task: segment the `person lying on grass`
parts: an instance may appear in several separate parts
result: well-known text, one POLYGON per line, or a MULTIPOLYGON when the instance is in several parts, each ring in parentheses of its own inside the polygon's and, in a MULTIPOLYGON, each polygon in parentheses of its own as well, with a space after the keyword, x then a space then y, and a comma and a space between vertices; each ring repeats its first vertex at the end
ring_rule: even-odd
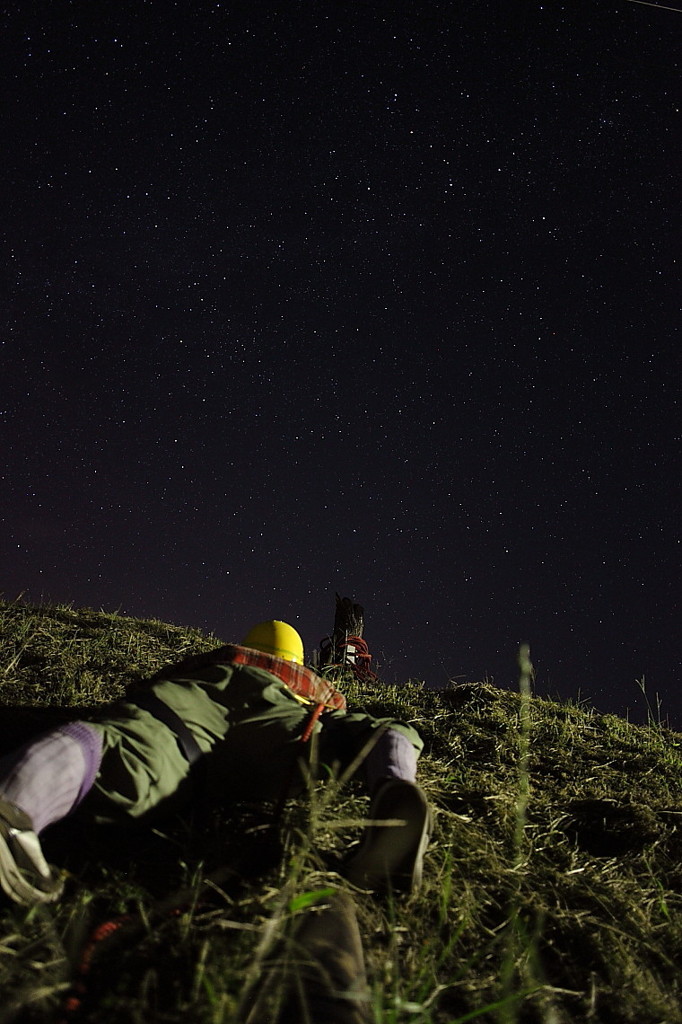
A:
POLYGON ((329 681, 305 666, 302 640, 294 627, 273 619, 253 627, 240 645, 232 644, 185 660, 131 689, 124 699, 106 707, 95 721, 74 721, 45 733, 0 760, 0 885, 10 900, 26 905, 56 901, 64 890, 61 874, 46 863, 39 837, 45 828, 73 812, 81 803, 94 822, 125 823, 176 811, 196 797, 196 787, 201 787, 203 800, 272 799, 301 787, 301 742, 316 734, 320 763, 345 767, 362 758, 371 801, 368 824, 357 852, 346 862, 345 875, 351 883, 365 889, 411 891, 419 886, 430 827, 430 813, 425 796, 416 783, 417 760, 423 745, 418 733, 408 724, 347 709, 345 698, 329 681))

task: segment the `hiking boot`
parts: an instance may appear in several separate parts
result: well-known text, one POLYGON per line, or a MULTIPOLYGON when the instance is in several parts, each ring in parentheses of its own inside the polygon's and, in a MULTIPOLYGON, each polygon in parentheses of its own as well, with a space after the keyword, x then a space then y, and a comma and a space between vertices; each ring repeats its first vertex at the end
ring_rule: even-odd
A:
POLYGON ((351 883, 359 888, 381 891, 415 892, 421 884, 424 854, 430 837, 432 817, 423 791, 414 783, 397 779, 388 779, 381 784, 372 800, 369 815, 371 823, 366 830, 358 852, 347 861, 344 874, 351 883))
POLYGON ((24 905, 53 902, 59 898, 63 889, 62 878, 56 877, 44 858, 39 839, 27 814, 14 804, 0 798, 0 885, 8 897, 16 903, 24 905))

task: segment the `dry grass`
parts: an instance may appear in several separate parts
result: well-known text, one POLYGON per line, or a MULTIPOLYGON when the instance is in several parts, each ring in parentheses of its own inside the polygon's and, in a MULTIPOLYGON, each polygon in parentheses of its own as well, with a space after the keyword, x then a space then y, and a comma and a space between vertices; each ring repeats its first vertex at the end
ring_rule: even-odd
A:
MULTIPOLYGON (((349 682, 345 689, 352 704, 412 721, 427 741, 419 777, 437 813, 423 889, 417 896, 389 901, 354 893, 364 942, 376 1024, 451 1024, 458 1021, 629 1024, 671 1024, 682 1020, 682 830, 682 736, 655 724, 642 728, 587 708, 544 701, 476 682, 435 692, 414 681, 398 688, 349 682)), ((354 780, 342 787, 316 787, 309 799, 289 802, 280 830, 272 829, 268 809, 243 806, 215 810, 210 820, 170 823, 168 833, 118 836, 95 832, 76 818, 55 829, 45 844, 51 857, 72 872, 65 899, 54 909, 29 911, 3 905, 0 915, 0 1021, 59 1020, 87 938, 97 923, 128 916, 95 953, 76 1020, 87 1022, 229 1022, 235 1020, 247 979, 260 976, 281 932, 300 910, 300 896, 346 885, 338 872, 341 854, 357 839, 368 801, 354 780)), ((192 651, 211 649, 219 640, 176 627, 65 607, 33 608, 0 604, 0 746, 8 750, 26 735, 119 696, 127 684, 192 651)))

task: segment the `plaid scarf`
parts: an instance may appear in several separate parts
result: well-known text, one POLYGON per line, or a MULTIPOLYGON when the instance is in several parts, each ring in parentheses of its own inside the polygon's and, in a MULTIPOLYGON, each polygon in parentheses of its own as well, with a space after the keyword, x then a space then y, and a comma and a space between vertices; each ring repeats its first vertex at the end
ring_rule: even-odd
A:
POLYGON ((294 695, 308 703, 322 705, 327 709, 346 710, 346 698, 326 680, 309 669, 290 661, 249 648, 236 645, 226 645, 217 653, 229 663, 260 668, 274 675, 283 682, 294 695))

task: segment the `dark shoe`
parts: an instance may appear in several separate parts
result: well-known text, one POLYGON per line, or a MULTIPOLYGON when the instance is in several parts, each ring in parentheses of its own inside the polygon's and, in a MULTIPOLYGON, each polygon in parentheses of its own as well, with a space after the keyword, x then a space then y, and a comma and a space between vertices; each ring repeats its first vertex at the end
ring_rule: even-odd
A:
POLYGON ((368 1024, 372 1018, 362 944, 353 901, 347 894, 338 891, 326 901, 327 905, 308 910, 291 937, 284 942, 273 965, 261 980, 258 997, 246 1019, 246 1024, 263 1024, 267 1021, 285 1024, 368 1024))
POLYGON ((62 878, 56 877, 44 858, 39 839, 27 814, 15 805, 0 798, 0 885, 8 897, 15 902, 24 905, 53 902, 60 898, 63 888, 62 878))
POLYGON ((344 874, 351 883, 359 888, 381 891, 395 891, 412 892, 418 889, 422 881, 423 859, 430 837, 432 817, 424 793, 416 784, 398 779, 387 779, 380 787, 372 800, 369 815, 371 823, 366 830, 358 852, 347 863, 344 874))

